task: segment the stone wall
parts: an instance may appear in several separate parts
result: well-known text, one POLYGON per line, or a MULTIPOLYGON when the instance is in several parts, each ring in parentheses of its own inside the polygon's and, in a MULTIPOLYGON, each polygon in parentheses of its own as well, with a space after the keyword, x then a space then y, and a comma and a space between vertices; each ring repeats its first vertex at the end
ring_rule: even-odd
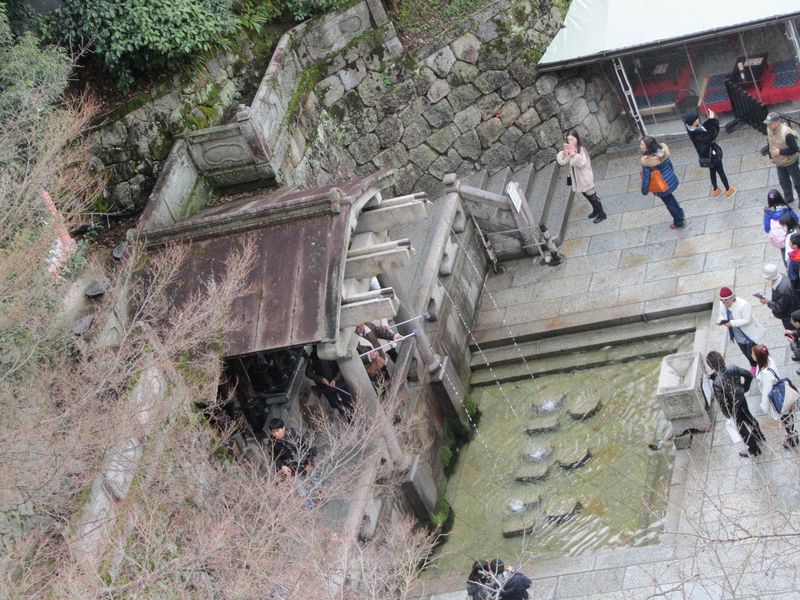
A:
POLYGON ((566 130, 575 127, 592 151, 599 152, 634 135, 629 121, 621 114, 618 97, 600 69, 569 70, 556 74, 538 75, 535 63, 561 23, 561 14, 544 3, 499 1, 492 3, 456 30, 437 36, 438 42, 419 49, 416 54, 397 54, 396 47, 384 44, 385 35, 375 35, 316 64, 313 69, 313 87, 308 85, 308 67, 305 82, 310 89, 299 104, 298 114, 287 123, 288 137, 296 141, 291 156, 277 152, 273 163, 278 180, 287 185, 319 185, 347 175, 363 176, 381 168, 399 168, 398 194, 420 189, 435 195, 445 172, 465 173, 533 162, 537 169, 554 160, 566 130))
MULTIPOLYGON (((263 47, 254 52, 254 46, 245 38, 241 38, 239 47, 232 51, 218 53, 188 74, 175 76, 152 90, 137 95, 120 107, 98 118, 93 129, 94 143, 94 167, 106 175, 107 185, 99 209, 115 212, 142 209, 155 183, 176 136, 182 132, 202 129, 226 121, 248 88, 253 89, 260 78, 267 61, 263 47)), ((271 51, 271 44, 265 44, 267 51, 271 51)))

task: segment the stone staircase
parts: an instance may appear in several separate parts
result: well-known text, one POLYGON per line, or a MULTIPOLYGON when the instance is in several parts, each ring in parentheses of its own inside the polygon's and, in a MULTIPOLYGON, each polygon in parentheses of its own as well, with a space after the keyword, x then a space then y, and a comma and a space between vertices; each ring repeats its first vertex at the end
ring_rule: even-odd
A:
MULTIPOLYGON (((560 241, 563 236, 573 195, 560 176, 560 168, 554 161, 536 172, 532 163, 514 170, 510 167, 505 167, 490 173, 486 170, 479 171, 462 179, 463 184, 474 188, 478 188, 496 196, 505 196, 508 182, 516 182, 525 199, 536 223, 544 223, 552 236, 560 241)), ((518 227, 510 210, 488 206, 462 195, 462 200, 468 213, 474 216, 485 237, 489 240, 500 260, 515 258, 528 254, 521 234, 513 230, 518 227)))
POLYGON ((471 346, 471 386, 489 385, 557 373, 571 372, 576 369, 593 367, 611 363, 665 355, 676 351, 681 336, 694 331, 709 320, 705 312, 694 312, 641 322, 613 325, 598 330, 557 335, 515 344, 513 340, 507 340, 505 345, 478 349, 476 345, 471 346))

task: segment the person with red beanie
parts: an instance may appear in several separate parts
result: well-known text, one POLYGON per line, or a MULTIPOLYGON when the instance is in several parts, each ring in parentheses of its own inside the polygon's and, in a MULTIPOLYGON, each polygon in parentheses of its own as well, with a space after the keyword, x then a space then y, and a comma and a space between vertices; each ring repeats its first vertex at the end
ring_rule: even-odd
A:
POLYGON ((751 372, 754 373, 756 369, 756 363, 752 356, 752 348, 761 341, 764 333, 763 328, 752 314, 752 308, 748 302, 736 296, 730 287, 722 287, 719 292, 720 306, 717 324, 726 327, 731 341, 736 342, 751 366, 751 372))

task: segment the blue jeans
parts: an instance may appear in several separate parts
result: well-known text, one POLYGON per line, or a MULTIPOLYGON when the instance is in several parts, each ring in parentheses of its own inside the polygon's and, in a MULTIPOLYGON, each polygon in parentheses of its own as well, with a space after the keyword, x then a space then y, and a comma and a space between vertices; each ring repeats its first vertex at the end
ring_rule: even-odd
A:
POLYGON ((671 192, 660 197, 673 219, 674 226, 683 226, 684 222, 684 212, 671 192))

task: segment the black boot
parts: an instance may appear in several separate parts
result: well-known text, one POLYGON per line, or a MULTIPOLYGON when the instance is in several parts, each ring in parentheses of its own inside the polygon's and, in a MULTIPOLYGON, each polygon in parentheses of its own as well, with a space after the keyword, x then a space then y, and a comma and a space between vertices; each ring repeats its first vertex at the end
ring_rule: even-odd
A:
POLYGON ((588 200, 592 208, 592 210, 589 214, 587 218, 592 219, 593 219, 598 216, 598 204, 597 202, 592 200, 591 197, 587 197, 587 202, 588 200))
POLYGON ((599 223, 606 219, 607 217, 606 213, 605 213, 601 203, 596 194, 591 195, 588 199, 593 208, 593 212, 588 217, 593 218, 593 223, 599 223))

